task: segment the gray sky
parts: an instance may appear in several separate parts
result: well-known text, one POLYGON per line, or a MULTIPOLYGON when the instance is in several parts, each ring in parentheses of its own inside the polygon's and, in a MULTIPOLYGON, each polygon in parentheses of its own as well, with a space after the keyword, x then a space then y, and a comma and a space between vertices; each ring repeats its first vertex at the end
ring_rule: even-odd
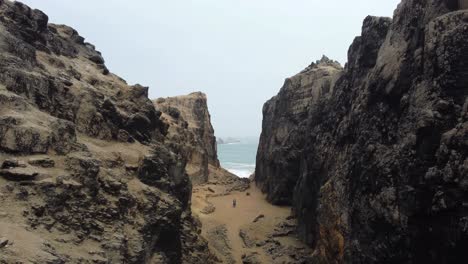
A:
POLYGON ((164 97, 185 94, 195 91, 201 91, 207 93, 212 121, 217 136, 258 136, 261 130, 262 110, 263 103, 278 92, 286 78, 297 73, 324 54, 345 64, 348 48, 355 36, 359 35, 363 19, 368 15, 391 16, 400 0, 350 0, 329 1, 307 0, 113 0, 25 0, 23 2, 48 14, 50 22, 72 26, 89 42, 94 44, 104 55, 108 68, 132 84, 139 83, 150 87, 150 98, 164 97))

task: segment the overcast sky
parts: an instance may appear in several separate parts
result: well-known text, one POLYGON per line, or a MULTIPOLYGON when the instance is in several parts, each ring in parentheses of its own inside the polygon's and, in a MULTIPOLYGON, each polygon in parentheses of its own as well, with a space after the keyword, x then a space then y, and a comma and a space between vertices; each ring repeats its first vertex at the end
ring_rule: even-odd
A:
POLYGON ((46 13, 52 23, 65 24, 73 27, 102 53, 109 69, 132 84, 137 83, 150 87, 150 98, 174 96, 199 91, 206 92, 216 136, 258 136, 261 130, 262 110, 263 103, 278 92, 286 78, 297 73, 324 54, 345 64, 348 48, 355 36, 359 35, 363 19, 368 15, 391 16, 400 0, 345 0, 329 1, 307 0, 123 0, 25 0, 23 2, 46 13))

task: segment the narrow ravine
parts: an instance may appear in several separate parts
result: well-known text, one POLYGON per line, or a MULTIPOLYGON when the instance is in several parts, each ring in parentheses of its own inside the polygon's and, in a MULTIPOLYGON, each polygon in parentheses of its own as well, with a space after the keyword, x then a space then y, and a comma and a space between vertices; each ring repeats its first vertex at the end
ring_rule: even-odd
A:
POLYGON ((294 235, 295 221, 290 215, 290 207, 281 207, 272 205, 266 201, 265 197, 254 183, 247 183, 241 180, 236 180, 229 182, 210 182, 206 184, 194 187, 192 197, 192 212, 199 217, 202 225, 202 235, 207 239, 211 251, 216 254, 222 263, 300 263, 305 260, 305 256, 308 252, 307 247, 297 240, 294 235), (238 191, 229 191, 232 187, 237 187, 238 191), (234 198, 236 202, 236 208, 232 205, 234 198))

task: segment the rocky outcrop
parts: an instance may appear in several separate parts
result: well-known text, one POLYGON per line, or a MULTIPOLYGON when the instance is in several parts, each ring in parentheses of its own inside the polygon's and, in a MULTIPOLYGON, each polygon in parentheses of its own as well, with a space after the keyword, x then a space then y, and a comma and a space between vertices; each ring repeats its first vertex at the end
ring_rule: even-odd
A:
POLYGON ((295 185, 299 175, 299 156, 307 134, 303 134, 298 128, 298 124, 307 118, 309 109, 319 101, 322 97, 327 98, 332 94, 335 83, 342 73, 342 67, 336 62, 330 60, 325 56, 319 61, 313 63, 302 72, 286 80, 278 95, 269 100, 263 107, 263 123, 256 164, 255 179, 260 188, 267 193, 267 199, 274 204, 286 205, 291 203, 295 185))
POLYGON ((154 101, 155 108, 163 113, 163 119, 168 127, 168 140, 172 142, 179 142, 180 149, 189 158, 186 166, 186 170, 194 184, 206 183, 208 181, 210 166, 216 168, 220 167, 217 155, 216 137, 214 135, 214 130, 211 124, 206 95, 200 92, 196 92, 185 96, 181 96, 165 98, 160 98, 154 101))
MULTIPOLYGON (((468 261, 468 257, 464 249, 468 246, 467 212, 466 207, 468 167, 467 153, 468 117, 468 57, 468 12, 462 2, 449 0, 431 0, 427 1, 403 0, 398 7, 392 20, 388 18, 367 17, 364 21, 361 36, 355 39, 348 52, 348 62, 329 94, 306 99, 309 104, 301 117, 283 105, 297 105, 293 95, 286 96, 284 90, 292 86, 288 80, 278 96, 265 104, 263 129, 257 159, 256 181, 268 195, 269 200, 276 203, 292 204, 299 221, 299 235, 315 249, 314 261, 320 263, 456 263, 468 261)), ((310 83, 323 83, 323 77, 317 76, 310 83)), ((308 85, 296 85, 297 90, 306 89, 308 85)))
POLYGON ((34 10, 20 3, 0 0, 0 165, 0 237, 8 242, 0 248, 0 263, 191 263, 212 261, 206 243, 199 235, 199 228, 191 216, 190 205, 191 183, 185 171, 186 157, 166 139, 167 126, 160 118, 160 114, 148 98, 148 88, 140 85, 131 86, 106 68, 102 55, 72 28, 62 25, 48 24, 48 17, 39 10, 34 10))

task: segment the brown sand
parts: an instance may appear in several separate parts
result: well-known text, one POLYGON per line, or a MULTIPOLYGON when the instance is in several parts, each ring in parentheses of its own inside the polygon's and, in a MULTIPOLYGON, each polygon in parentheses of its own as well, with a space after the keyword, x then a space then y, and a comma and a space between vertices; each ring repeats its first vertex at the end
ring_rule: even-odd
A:
MULTIPOLYGON (((208 240, 211 250, 218 254, 223 263, 241 263, 242 255, 246 254, 257 253, 257 259, 262 263, 278 263, 279 259, 273 260, 270 254, 266 253, 264 248, 256 244, 271 238, 271 234, 277 225, 284 221, 290 214, 290 207, 285 207, 273 206, 266 201, 265 197, 255 185, 251 183, 250 188, 243 192, 233 192, 226 195, 220 195, 225 191, 223 185, 206 185, 194 187, 192 199, 192 209, 195 214, 198 215, 202 223, 202 235, 208 240), (228 245, 224 245, 225 248, 220 250, 219 240, 221 237, 213 236, 212 230, 220 225, 224 225, 227 230, 227 241, 228 245), (248 247, 238 233, 243 229, 253 241, 253 246, 248 247), (201 212, 204 208, 210 204, 215 207, 215 211, 209 214, 205 214, 201 212), (227 258, 222 250, 230 252, 234 261, 230 261, 229 256, 227 258), (265 216, 255 223, 254 219, 261 214, 265 216), (235 209, 232 204, 234 198, 237 202, 235 209)), ((281 237, 281 245, 302 246, 295 237, 281 237)))

